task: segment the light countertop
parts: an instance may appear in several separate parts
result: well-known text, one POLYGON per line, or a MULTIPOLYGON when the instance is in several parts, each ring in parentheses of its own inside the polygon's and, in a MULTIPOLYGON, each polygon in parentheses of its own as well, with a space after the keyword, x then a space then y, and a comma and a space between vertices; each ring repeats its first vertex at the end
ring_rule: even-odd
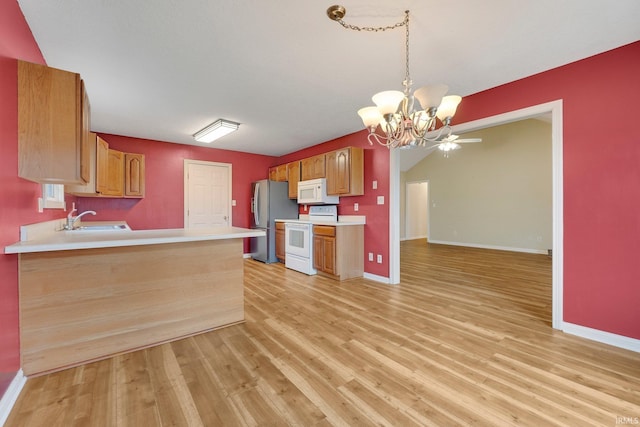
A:
POLYGON ((313 224, 335 226, 343 226, 366 225, 366 216, 348 215, 341 215, 338 217, 338 221, 334 221, 314 219, 313 220, 308 218, 308 215, 301 214, 299 219, 275 219, 276 222, 294 223, 309 224, 313 224))
POLYGON ((42 252, 83 249, 146 245, 185 242, 242 238, 266 236, 264 230, 249 229, 234 227, 219 227, 203 229, 162 229, 150 230, 81 232, 75 231, 58 231, 33 239, 18 242, 9 246, 5 247, 5 254, 42 252))

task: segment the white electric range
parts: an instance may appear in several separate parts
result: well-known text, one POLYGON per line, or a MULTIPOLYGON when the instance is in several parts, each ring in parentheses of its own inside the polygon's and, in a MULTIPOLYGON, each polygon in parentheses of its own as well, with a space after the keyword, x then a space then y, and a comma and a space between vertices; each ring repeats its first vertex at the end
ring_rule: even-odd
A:
POLYGON ((310 275, 317 274, 317 270, 313 267, 313 225, 316 223, 337 222, 338 218, 336 205, 315 205, 310 206, 308 220, 285 220, 285 267, 310 275))

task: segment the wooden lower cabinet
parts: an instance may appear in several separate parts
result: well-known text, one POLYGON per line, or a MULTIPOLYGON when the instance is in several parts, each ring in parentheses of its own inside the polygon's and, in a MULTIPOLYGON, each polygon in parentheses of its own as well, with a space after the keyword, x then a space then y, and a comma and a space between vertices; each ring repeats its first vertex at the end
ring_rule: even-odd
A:
POLYGON ((285 258, 285 223, 281 222, 275 222, 275 245, 276 257, 281 261, 279 262, 284 262, 285 258))
POLYGON ((364 225, 358 225, 332 226, 320 225, 314 225, 313 230, 314 235, 313 242, 313 252, 314 268, 321 274, 339 280, 344 280, 356 277, 362 277, 364 268, 364 225))

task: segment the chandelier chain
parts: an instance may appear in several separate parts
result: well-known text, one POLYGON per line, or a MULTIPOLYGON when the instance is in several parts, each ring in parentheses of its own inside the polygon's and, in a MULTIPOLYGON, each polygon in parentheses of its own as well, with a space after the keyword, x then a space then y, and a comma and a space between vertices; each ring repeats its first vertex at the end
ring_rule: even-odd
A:
POLYGON ((405 80, 403 83, 405 87, 405 95, 409 95, 412 82, 410 78, 409 65, 409 12, 408 10, 404 12, 406 14, 404 22, 405 30, 405 61, 406 59, 405 68, 405 80))
POLYGON ((348 29, 358 31, 379 32, 383 32, 388 30, 392 30, 404 26, 408 26, 409 17, 409 13, 408 9, 405 13, 405 18, 404 20, 393 25, 388 26, 376 27, 361 27, 351 24, 347 24, 344 20, 340 19, 337 20, 343 27, 348 29))

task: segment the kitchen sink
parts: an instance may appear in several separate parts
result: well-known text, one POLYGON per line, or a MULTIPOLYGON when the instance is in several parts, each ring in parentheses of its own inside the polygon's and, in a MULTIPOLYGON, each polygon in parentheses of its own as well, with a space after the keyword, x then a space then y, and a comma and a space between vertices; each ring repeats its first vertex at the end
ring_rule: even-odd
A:
POLYGON ((132 231, 127 224, 110 224, 108 225, 102 224, 98 225, 85 225, 68 231, 75 232, 87 232, 108 231, 132 231))

